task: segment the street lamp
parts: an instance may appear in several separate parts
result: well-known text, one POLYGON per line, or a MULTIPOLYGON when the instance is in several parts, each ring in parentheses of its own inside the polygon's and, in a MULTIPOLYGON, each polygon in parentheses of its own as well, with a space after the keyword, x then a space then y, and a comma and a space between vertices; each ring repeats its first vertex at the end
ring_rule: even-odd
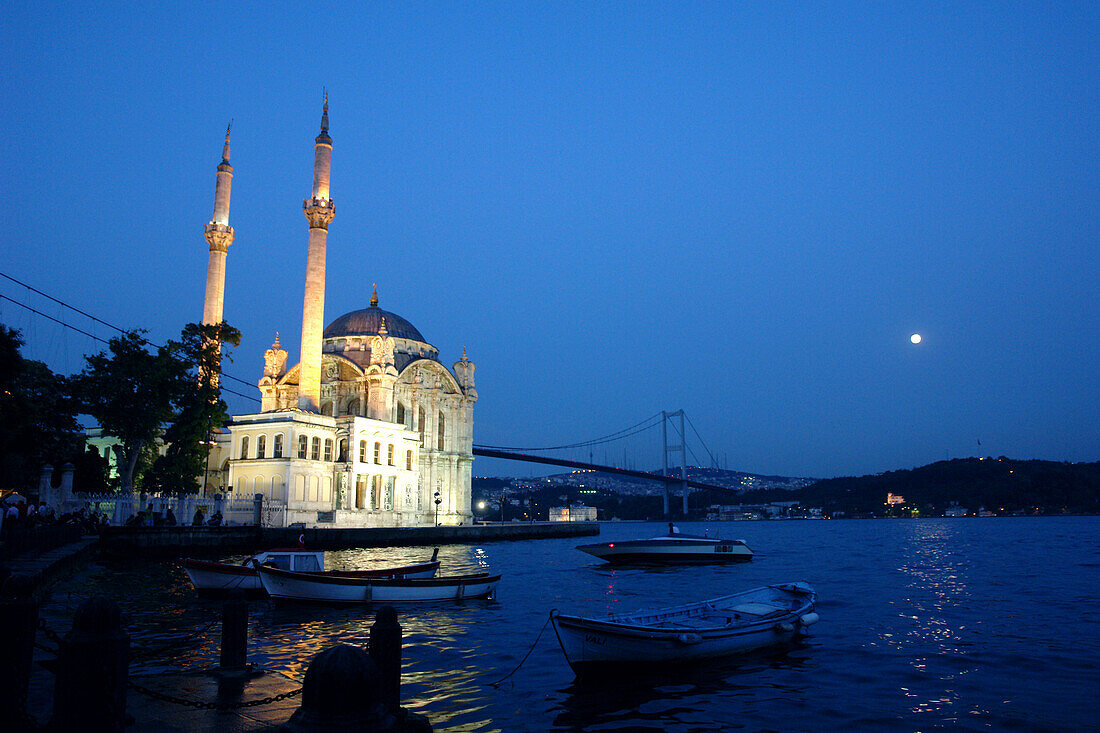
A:
POLYGON ((438 517, 439 507, 442 502, 440 494, 437 490, 435 493, 434 491, 435 517, 435 525, 439 527, 439 521, 438 517))

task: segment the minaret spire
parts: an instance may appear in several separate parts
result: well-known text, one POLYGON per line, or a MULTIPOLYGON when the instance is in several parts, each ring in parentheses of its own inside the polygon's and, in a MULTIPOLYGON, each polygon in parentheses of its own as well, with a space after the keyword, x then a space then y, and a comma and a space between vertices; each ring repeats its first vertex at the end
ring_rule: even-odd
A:
POLYGON ((229 164, 230 156, 230 132, 232 123, 231 119, 229 123, 228 123, 224 141, 222 157, 222 164, 229 164))
POLYGON ((334 217, 334 203, 330 197, 330 180, 332 141, 328 133, 328 99, 326 90, 320 132, 315 141, 315 156, 312 197, 303 202, 304 213, 309 223, 309 238, 304 296, 298 407, 315 413, 320 411, 320 375, 322 340, 323 336, 327 229, 334 217))
POLYGON ((203 318, 203 324, 210 325, 220 323, 223 319, 224 286, 227 251, 234 238, 234 230, 229 224, 230 199, 233 169, 229 162, 230 150, 230 128, 227 127, 222 155, 222 161, 217 167, 217 177, 213 215, 209 223, 205 226, 204 235, 209 247, 209 255, 203 318))

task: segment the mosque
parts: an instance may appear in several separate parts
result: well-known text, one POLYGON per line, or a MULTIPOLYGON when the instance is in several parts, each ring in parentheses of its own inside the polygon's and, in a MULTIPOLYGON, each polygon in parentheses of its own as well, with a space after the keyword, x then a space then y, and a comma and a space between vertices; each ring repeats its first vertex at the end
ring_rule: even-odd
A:
MULTIPOLYGON (((475 364, 465 354, 449 369, 439 361, 439 352, 407 319, 381 308, 376 287, 366 308, 344 314, 324 325, 325 268, 328 230, 336 215, 330 188, 332 141, 329 130, 327 96, 315 147, 312 194, 302 205, 309 231, 302 321, 301 362, 288 367, 288 353, 277 339, 264 354, 260 412, 233 416, 227 432, 220 434, 211 453, 204 491, 224 490, 241 499, 262 495, 266 505, 279 510, 270 523, 354 527, 470 524, 473 407, 478 398, 474 385, 475 364)), ((231 183, 230 136, 227 130, 217 177, 213 218, 204 228, 209 250, 203 323, 221 323, 227 253, 235 235, 229 221, 231 183)))

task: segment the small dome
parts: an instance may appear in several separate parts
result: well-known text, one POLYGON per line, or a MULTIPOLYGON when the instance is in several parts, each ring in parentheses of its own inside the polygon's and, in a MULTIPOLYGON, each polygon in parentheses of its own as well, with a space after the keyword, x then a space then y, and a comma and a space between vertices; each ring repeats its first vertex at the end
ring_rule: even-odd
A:
POLYGON ((346 313, 335 320, 326 327, 323 334, 324 339, 354 336, 373 336, 378 335, 384 317, 387 332, 389 336, 427 343, 423 336, 409 321, 398 315, 373 305, 367 308, 346 313))

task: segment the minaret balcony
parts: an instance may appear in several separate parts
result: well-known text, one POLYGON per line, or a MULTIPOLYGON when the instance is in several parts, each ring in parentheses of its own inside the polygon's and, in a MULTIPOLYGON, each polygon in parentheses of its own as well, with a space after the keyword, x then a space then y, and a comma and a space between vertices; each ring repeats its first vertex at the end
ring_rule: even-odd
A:
POLYGON ((232 227, 228 225, 218 223, 211 221, 205 227, 205 232, 209 232, 232 233, 233 231, 232 227))
POLYGON ((306 209, 313 208, 330 209, 334 211, 334 203, 332 199, 321 197, 307 198, 303 202, 303 208, 306 209))

